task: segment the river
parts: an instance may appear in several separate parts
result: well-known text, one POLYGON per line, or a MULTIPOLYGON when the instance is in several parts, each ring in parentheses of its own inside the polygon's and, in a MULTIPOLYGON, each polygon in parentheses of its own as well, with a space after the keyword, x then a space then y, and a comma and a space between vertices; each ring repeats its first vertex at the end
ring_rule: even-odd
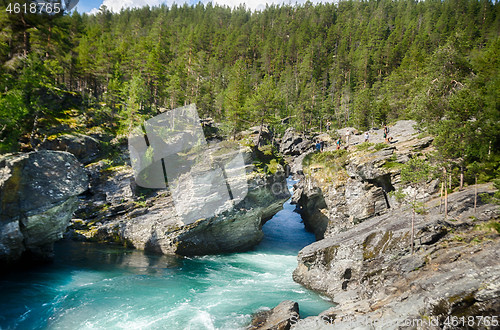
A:
MULTIPOLYGON (((294 212, 294 207, 288 200, 282 210, 263 226, 265 237, 259 245, 249 252, 187 258, 180 258, 147 254, 140 251, 88 243, 65 241, 58 242, 55 247, 56 257, 54 263, 23 273, 12 273, 0 279, 0 329, 226 329, 238 329, 248 324, 254 311, 272 308, 285 299, 299 302, 301 317, 317 314, 333 305, 319 295, 304 288, 292 280, 292 273, 297 264, 296 255, 300 249, 314 241, 314 235, 305 231, 299 214, 294 212)), ((290 190, 294 181, 288 180, 290 190)))

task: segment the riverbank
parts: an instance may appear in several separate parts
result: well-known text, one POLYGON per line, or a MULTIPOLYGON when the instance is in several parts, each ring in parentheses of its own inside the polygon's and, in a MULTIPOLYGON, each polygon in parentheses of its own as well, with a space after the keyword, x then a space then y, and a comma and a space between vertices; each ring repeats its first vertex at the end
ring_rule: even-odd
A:
POLYGON ((56 243, 55 258, 53 264, 32 270, 28 273, 12 274, 0 280, 0 287, 2 291, 0 328, 79 328, 92 327, 103 328, 124 327, 129 328, 138 327, 176 329, 192 328, 201 329, 234 329, 246 327, 255 311, 270 309, 286 298, 300 302, 302 317, 315 315, 332 306, 329 301, 293 282, 291 275, 297 264, 296 255, 300 249, 314 241, 314 235, 305 231, 299 215, 294 212, 295 207, 287 201, 282 210, 263 226, 264 238, 258 246, 248 252, 184 258, 146 253, 117 246, 102 245, 94 243, 63 241, 56 243))

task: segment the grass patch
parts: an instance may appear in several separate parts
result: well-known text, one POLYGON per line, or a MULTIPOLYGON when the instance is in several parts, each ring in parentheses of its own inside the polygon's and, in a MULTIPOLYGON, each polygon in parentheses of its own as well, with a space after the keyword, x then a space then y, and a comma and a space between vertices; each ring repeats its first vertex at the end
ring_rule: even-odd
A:
POLYGON ((385 143, 377 143, 374 147, 375 150, 378 151, 383 149, 389 146, 385 143))
POLYGON ((308 154, 303 160, 302 165, 305 167, 310 167, 313 165, 321 165, 327 167, 331 167, 332 165, 336 165, 341 167, 345 166, 347 160, 348 152, 345 150, 336 150, 332 151, 328 151, 320 153, 317 152, 308 154))
POLYGON ((143 208, 147 206, 147 202, 144 200, 138 200, 133 202, 135 203, 134 204, 138 207, 143 207, 143 208))
POLYGON ((278 151, 275 146, 270 145, 266 145, 260 147, 255 150, 255 159, 253 163, 256 167, 257 171, 268 175, 271 174, 275 175, 278 171, 283 170, 283 168, 286 164, 282 155, 278 151))
POLYGON ((367 150, 373 146, 374 146, 374 143, 366 142, 364 142, 356 146, 356 149, 359 151, 363 151, 367 150))
POLYGON ((404 165, 402 163, 390 161, 386 161, 382 166, 384 168, 389 169, 400 168, 404 165))
POLYGON ((303 165, 304 173, 312 177, 320 183, 334 184, 335 182, 339 184, 346 181, 348 178, 345 168, 349 154, 346 150, 335 150, 333 151, 326 151, 321 153, 317 152, 309 154, 305 157, 302 163, 303 165))
POLYGON ((429 136, 431 135, 427 132, 425 131, 420 133, 417 135, 418 140, 419 139, 421 139, 425 137, 429 136))
POLYGON ((473 228, 476 230, 485 231, 495 232, 498 234, 500 234, 500 222, 496 221, 498 220, 493 220, 486 223, 477 225, 473 228))
POLYGON ((279 163, 275 160, 277 159, 271 159, 271 160, 267 166, 267 173, 270 174, 275 174, 279 171, 278 170, 280 167, 279 163))

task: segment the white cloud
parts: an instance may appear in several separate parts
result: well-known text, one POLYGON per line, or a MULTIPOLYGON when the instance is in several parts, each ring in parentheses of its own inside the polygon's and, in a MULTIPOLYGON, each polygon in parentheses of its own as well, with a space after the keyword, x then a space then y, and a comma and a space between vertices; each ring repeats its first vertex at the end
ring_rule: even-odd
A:
MULTIPOLYGON (((267 4, 290 4, 292 5, 305 3, 308 0, 201 0, 202 3, 206 4, 210 2, 223 6, 227 6, 233 8, 238 6, 243 3, 248 9, 255 10, 264 10, 267 4)), ((118 12, 123 8, 131 8, 142 7, 147 5, 151 6, 157 6, 163 3, 171 6, 174 2, 180 5, 186 3, 190 3, 190 1, 184 0, 104 0, 103 3, 107 8, 113 12, 118 12)), ((322 2, 332 2, 336 0, 328 0, 324 1, 320 0, 312 0, 311 2, 315 4, 322 2)), ((89 13, 95 13, 99 10, 95 8, 89 13)))
POLYGON ((103 3, 109 9, 114 12, 118 12, 123 8, 133 8, 147 6, 147 5, 151 6, 155 6, 159 5, 164 1, 158 0, 104 0, 103 3))
POLYGON ((98 8, 94 8, 90 10, 87 14, 92 15, 94 15, 98 13, 99 11, 99 9, 98 8))

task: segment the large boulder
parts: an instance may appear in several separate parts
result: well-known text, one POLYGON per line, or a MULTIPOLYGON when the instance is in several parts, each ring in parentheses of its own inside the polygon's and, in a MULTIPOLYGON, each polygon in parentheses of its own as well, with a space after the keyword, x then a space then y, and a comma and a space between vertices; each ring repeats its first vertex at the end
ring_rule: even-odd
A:
POLYGON ((246 130, 238 133, 237 139, 245 139, 249 142, 256 146, 259 142, 259 132, 260 134, 260 146, 269 144, 273 141, 273 136, 268 126, 263 124, 262 128, 259 126, 252 127, 246 130))
POLYGON ((88 176, 78 161, 71 153, 52 151, 41 151, 22 154, 11 154, 0 157, 0 260, 7 262, 13 262, 19 259, 25 252, 36 257, 45 258, 51 255, 53 242, 61 238, 78 204, 77 196, 86 190, 88 186, 88 176))
POLYGON ((251 323, 247 328, 247 330, 255 330, 259 329, 264 330, 288 330, 298 321, 299 317, 299 308, 298 303, 290 300, 285 300, 271 310, 267 310, 256 313, 253 317, 251 323))
POLYGON ((144 190, 142 196, 133 182, 133 173, 131 167, 125 166, 111 173, 107 171, 93 171, 100 179, 94 178, 89 194, 91 198, 76 215, 82 219, 75 219, 71 233, 75 238, 102 242, 119 243, 142 250, 166 254, 199 255, 246 250, 258 244, 263 236, 262 225, 282 208, 283 203, 290 197, 282 167, 278 166, 276 174, 266 174, 256 171, 253 164, 254 154, 251 148, 234 149, 232 143, 226 142, 213 144, 204 152, 199 151, 189 156, 195 166, 179 174, 178 180, 169 181, 169 189, 144 190), (224 166, 227 179, 223 186, 214 190, 214 164, 229 164, 240 151, 244 162, 235 166, 224 166), (220 203, 221 192, 226 191, 229 184, 233 196, 232 207, 226 207, 227 203, 220 203))
POLYGON ((298 132, 292 127, 286 130, 281 141, 280 148, 280 152, 284 155, 298 156, 304 153, 313 149, 314 145, 313 141, 303 134, 298 132))
POLYGON ((100 141, 90 136, 79 134, 64 134, 52 139, 44 141, 40 146, 40 149, 49 150, 65 151, 74 155, 82 164, 88 164, 96 160, 102 154, 102 145, 100 141))

